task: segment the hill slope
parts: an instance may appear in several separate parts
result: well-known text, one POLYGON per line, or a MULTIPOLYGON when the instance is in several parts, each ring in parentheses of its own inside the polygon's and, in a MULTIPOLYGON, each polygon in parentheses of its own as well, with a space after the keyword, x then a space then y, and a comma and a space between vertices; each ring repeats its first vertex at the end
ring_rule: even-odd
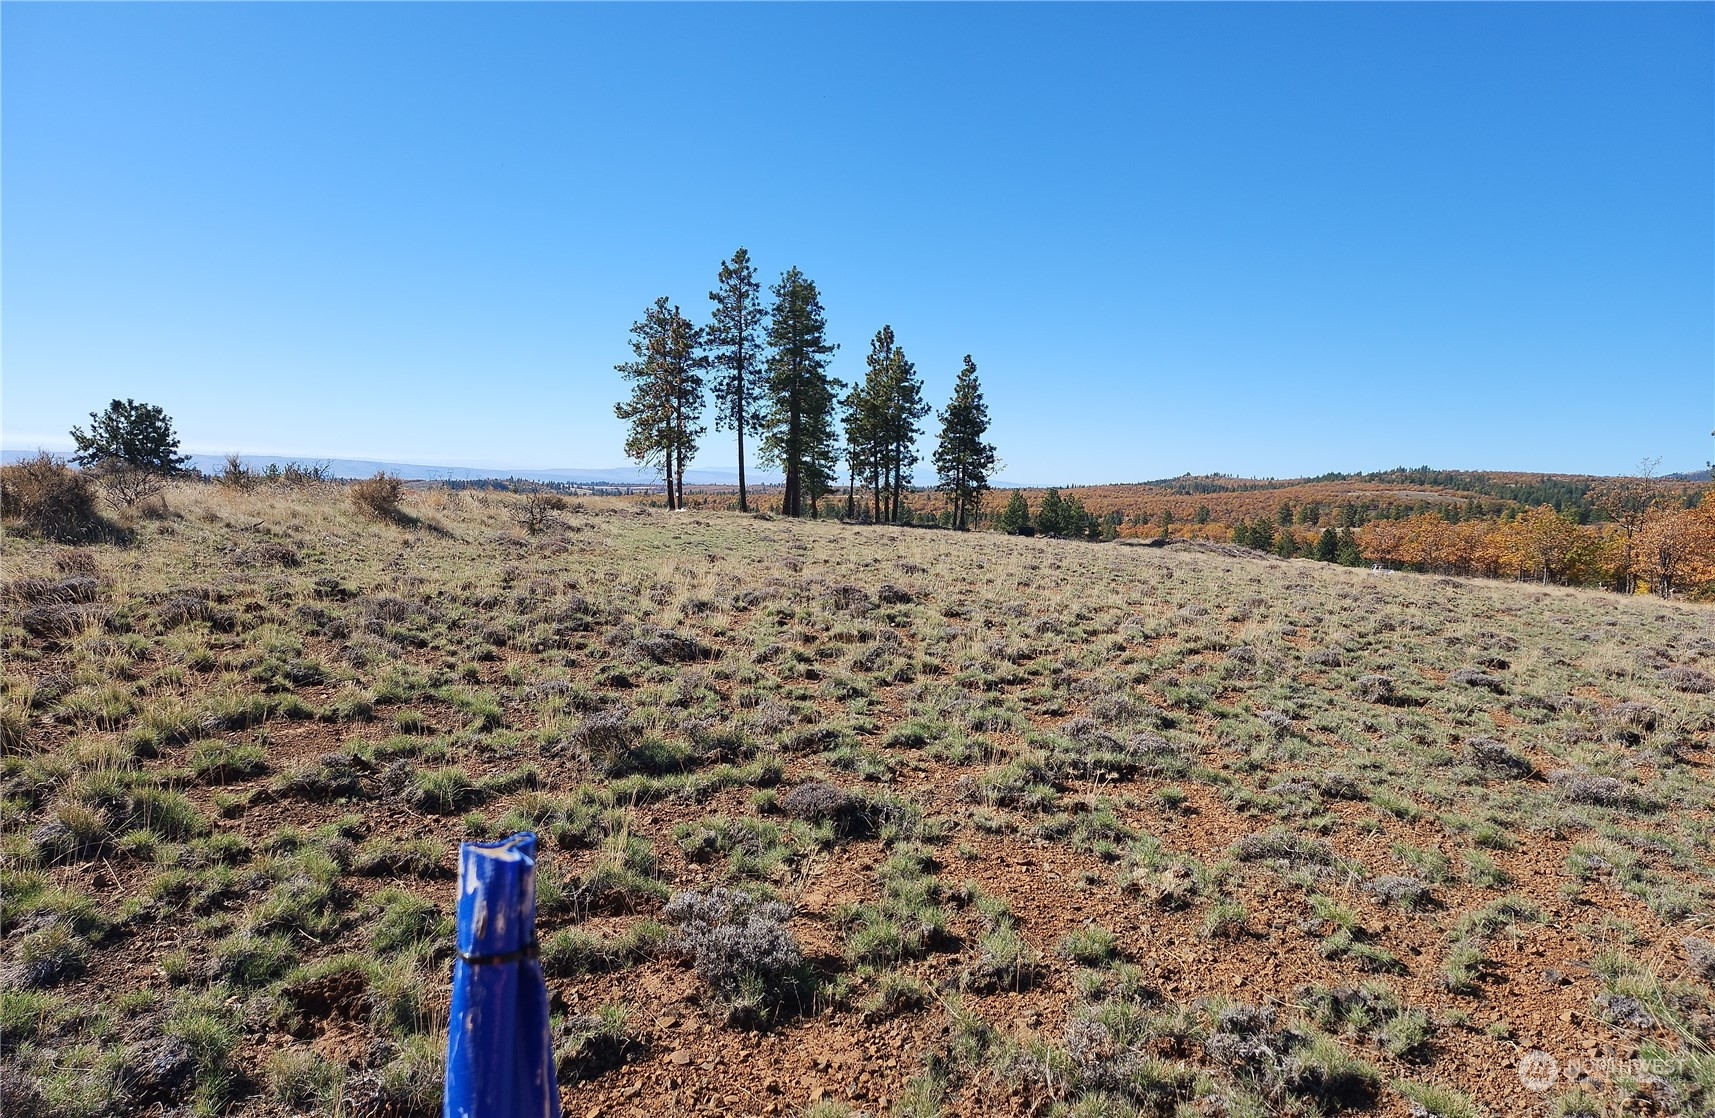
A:
POLYGON ((1605 1104, 1692 1114, 1715 1107, 1709 906, 1715 614, 1704 608, 1571 590, 1360 571, 1184 543, 1161 549, 662 512, 618 501, 585 501, 535 537, 514 530, 507 493, 413 494, 414 528, 358 519, 335 489, 284 496, 185 488, 130 547, 68 551, 9 538, 6 643, 5 1111, 71 1114, 194 1102, 238 1113, 437 1113, 456 842, 528 827, 544 835, 540 925, 568 1113, 799 1113, 818 1100, 872 1113, 1147 1113, 1306 1114, 1321 1111, 1537 1114, 1575 1097, 1564 1077, 1533 1094, 1512 1071, 1534 1049, 1568 1065, 1652 1057, 1648 1075, 1593 1089, 1605 1104))

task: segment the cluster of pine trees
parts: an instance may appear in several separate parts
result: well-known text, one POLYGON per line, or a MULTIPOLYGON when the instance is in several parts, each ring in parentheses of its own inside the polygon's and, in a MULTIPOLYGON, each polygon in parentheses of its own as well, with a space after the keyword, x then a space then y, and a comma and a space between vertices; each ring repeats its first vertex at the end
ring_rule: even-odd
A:
POLYGON ((1058 488, 1047 489, 1034 516, 1022 491, 1014 490, 1008 504, 999 517, 998 524, 1001 531, 1015 535, 1040 535, 1055 538, 1109 542, 1117 538, 1118 529, 1124 518, 1117 511, 1100 517, 1088 511, 1076 494, 1062 495, 1058 488))
MULTIPOLYGON (((736 434, 739 509, 750 511, 745 474, 747 438, 761 461, 785 472, 781 511, 787 516, 822 515, 822 502, 835 492, 844 466, 846 517, 896 523, 914 518, 903 497, 913 488, 922 421, 932 409, 923 400, 923 382, 889 326, 882 326, 872 341, 864 380, 849 386, 827 372, 837 346, 828 341, 825 314, 816 284, 795 267, 783 273, 765 301, 747 250, 740 248, 720 266, 709 325, 698 328, 666 297, 659 298, 631 329, 633 360, 615 367, 631 385, 630 397, 616 405, 616 415, 630 423, 625 448, 629 457, 663 473, 669 508, 683 507, 685 471, 707 429, 702 421, 708 394, 713 395, 715 427, 736 434)), ((969 527, 998 465, 995 447, 986 441, 989 418, 973 359, 966 355, 949 404, 938 415, 941 428, 932 461, 955 528, 969 527)))
POLYGON ((1275 523, 1267 518, 1259 518, 1252 522, 1239 521, 1232 530, 1232 540, 1236 544, 1266 551, 1272 551, 1284 558, 1302 557, 1349 566, 1359 566, 1364 560, 1356 533, 1348 526, 1337 531, 1331 526, 1323 528, 1320 535, 1308 539, 1292 530, 1289 519, 1282 523, 1277 531, 1275 523))

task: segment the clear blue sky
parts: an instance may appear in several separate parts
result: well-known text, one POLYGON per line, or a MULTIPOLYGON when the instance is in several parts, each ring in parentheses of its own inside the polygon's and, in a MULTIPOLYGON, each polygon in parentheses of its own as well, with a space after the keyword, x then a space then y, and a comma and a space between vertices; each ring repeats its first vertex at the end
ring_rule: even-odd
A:
MULTIPOLYGON (((4 5, 0 338, 6 447, 66 446, 65 430, 114 395, 165 405, 190 449, 530 467, 623 465, 621 428, 611 413, 629 324, 661 293, 702 319, 718 262, 743 243, 769 278, 795 263, 821 285, 842 376, 860 375, 869 335, 890 322, 940 403, 966 351, 979 361, 1008 478, 1049 482, 1123 481, 1205 471, 1278 476, 1405 465, 1616 472, 1658 455, 1667 470, 1702 467, 1715 423, 1715 42, 1711 4, 1182 6, 43 5, 4 5)), ((710 434, 698 465, 730 466, 729 437, 710 434)))

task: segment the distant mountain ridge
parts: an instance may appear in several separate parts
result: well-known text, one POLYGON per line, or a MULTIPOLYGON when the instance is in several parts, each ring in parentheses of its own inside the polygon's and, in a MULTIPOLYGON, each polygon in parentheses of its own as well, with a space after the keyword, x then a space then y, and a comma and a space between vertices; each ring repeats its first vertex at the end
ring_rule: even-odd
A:
MULTIPOLYGON (((639 467, 603 468, 559 468, 463 467, 358 459, 241 455, 241 462, 253 469, 265 469, 271 464, 282 467, 293 462, 308 465, 324 465, 335 478, 363 478, 384 471, 406 480, 435 481, 461 481, 512 479, 569 484, 648 486, 661 484, 659 473, 639 467)), ((737 484, 737 471, 691 469, 686 472, 686 484, 716 485, 737 484)), ((208 473, 219 473, 225 468, 226 456, 192 455, 192 465, 208 473)))
MULTIPOLYGON (((1338 481, 1400 484, 1432 484, 1455 490, 1500 495, 1505 491, 1547 481, 1586 482, 1600 476, 1553 472, 1442 470, 1419 467, 1362 473, 1329 473, 1310 478, 1245 478, 1227 474, 1185 475, 1140 482, 1058 483, 1061 489, 1123 488, 1156 489, 1183 494, 1201 494, 1278 489, 1310 483, 1338 481)), ((409 481, 474 481, 507 479, 606 486, 660 486, 659 473, 640 467, 596 468, 532 468, 497 466, 448 466, 366 459, 327 458, 310 455, 245 455, 239 459, 253 471, 296 464, 324 466, 333 478, 359 480, 383 471, 409 481)), ((685 473, 688 486, 737 486, 737 470, 692 468, 685 473)), ((210 475, 221 473, 227 461, 224 455, 192 454, 191 466, 210 475)), ((747 482, 759 486, 783 484, 781 474, 753 467, 747 470, 747 482)), ((1711 481, 1711 472, 1704 470, 1659 475, 1662 481, 1690 483, 1711 481)), ((991 483, 994 489, 1042 489, 1045 483, 996 477, 991 483)), ((0 455, 0 461, 11 462, 34 456, 37 451, 6 448, 0 455)))
MULTIPOLYGON (((308 466, 323 466, 333 478, 347 479, 366 478, 382 471, 412 481, 463 481, 511 479, 574 484, 650 486, 661 484, 658 473, 639 467, 533 469, 529 468, 449 466, 364 459, 328 458, 309 455, 245 455, 239 455, 243 465, 260 472, 271 465, 282 468, 293 463, 308 466)), ((688 485, 737 485, 737 470, 690 469, 685 476, 688 485)), ((190 466, 209 474, 220 474, 227 464, 225 455, 192 454, 190 466)), ((777 484, 783 479, 765 472, 747 471, 748 479, 758 484, 777 484)), ((3 459, 8 462, 35 456, 36 451, 4 450, 3 459)))

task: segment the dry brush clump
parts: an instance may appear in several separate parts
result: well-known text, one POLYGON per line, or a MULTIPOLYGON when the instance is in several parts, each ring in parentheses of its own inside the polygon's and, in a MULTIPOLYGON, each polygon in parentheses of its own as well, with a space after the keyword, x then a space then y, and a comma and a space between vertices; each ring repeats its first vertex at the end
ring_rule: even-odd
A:
POLYGON ((114 536, 114 529, 103 520, 96 506, 96 492, 89 474, 72 468, 55 456, 43 452, 33 457, 0 466, 0 517, 48 541, 71 544, 93 542, 114 536))
POLYGON ((372 478, 352 483, 349 488, 349 495, 354 506, 366 515, 382 520, 399 520, 403 515, 401 504, 404 493, 403 483, 397 476, 378 471, 372 478))

